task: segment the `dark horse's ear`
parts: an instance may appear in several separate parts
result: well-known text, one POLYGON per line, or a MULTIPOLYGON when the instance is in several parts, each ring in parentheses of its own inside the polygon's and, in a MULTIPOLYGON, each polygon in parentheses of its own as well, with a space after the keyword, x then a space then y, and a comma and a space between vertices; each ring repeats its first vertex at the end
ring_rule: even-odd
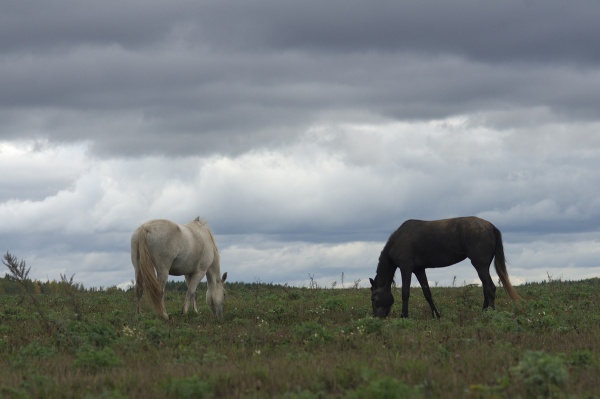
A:
POLYGON ((222 282, 224 283, 226 281, 227 277, 227 272, 225 272, 222 277, 222 282))
POLYGON ((369 278, 372 288, 375 288, 375 281, 371 278, 369 278))
POLYGON ((196 222, 200 221, 199 215, 198 217, 195 217, 197 218, 193 221, 198 221, 196 222))

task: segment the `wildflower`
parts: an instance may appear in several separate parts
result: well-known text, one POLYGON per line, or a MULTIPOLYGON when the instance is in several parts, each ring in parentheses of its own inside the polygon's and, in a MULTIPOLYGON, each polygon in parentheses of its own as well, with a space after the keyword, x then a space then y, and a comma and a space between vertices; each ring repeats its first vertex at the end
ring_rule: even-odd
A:
POLYGON ((124 326, 122 331, 124 335, 129 336, 134 336, 135 334, 135 333, 134 329, 133 329, 128 326, 124 326))

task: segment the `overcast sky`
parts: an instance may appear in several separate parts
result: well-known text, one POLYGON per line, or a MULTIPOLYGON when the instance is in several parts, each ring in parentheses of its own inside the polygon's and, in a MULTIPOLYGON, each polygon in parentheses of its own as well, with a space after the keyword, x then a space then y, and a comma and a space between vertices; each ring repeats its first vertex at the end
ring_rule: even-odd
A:
MULTIPOLYGON (((131 234, 144 221, 164 217, 184 224, 199 215, 209 221, 221 250, 222 267, 231 281, 281 283, 307 287, 311 277, 322 287, 337 283, 366 285, 375 272, 379 255, 390 234, 406 219, 430 219, 475 215, 491 221, 503 232, 510 276, 515 284, 552 279, 576 280, 600 275, 600 2, 547 0, 505 1, 298 1, 264 0, 216 1, 92 1, 3 1, 0 5, 0 249, 27 261, 33 278, 58 280, 63 273, 88 287, 122 285, 134 279, 128 247, 131 234)), ((478 282, 476 271, 466 263, 428 272, 430 285, 478 282)))

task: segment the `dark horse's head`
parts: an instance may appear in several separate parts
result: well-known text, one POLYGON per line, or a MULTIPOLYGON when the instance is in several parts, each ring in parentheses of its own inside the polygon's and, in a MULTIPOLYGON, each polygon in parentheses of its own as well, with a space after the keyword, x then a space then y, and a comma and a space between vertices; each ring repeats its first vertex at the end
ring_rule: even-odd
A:
POLYGON ((377 278, 376 276, 375 280, 370 279, 371 285, 371 298, 373 310, 373 317, 386 318, 389 314, 392 306, 394 302, 394 298, 391 292, 391 289, 385 287, 378 287, 376 282, 377 278))

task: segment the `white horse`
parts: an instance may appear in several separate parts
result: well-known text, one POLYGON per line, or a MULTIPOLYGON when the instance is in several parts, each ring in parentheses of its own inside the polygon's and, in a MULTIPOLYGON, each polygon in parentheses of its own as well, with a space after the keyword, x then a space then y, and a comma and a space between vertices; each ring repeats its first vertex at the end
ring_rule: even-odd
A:
POLYGON ((168 316, 164 304, 164 292, 167 281, 169 275, 179 276, 184 275, 188 288, 183 308, 182 314, 187 313, 190 302, 197 313, 196 298, 196 288, 206 274, 207 284, 206 300, 211 310, 219 319, 223 315, 223 305, 226 293, 224 283, 227 277, 227 272, 220 276, 219 252, 213 235, 206 223, 198 217, 192 222, 182 225, 166 220, 154 220, 146 222, 133 232, 131 239, 131 259, 135 270, 137 301, 137 312, 141 313, 141 298, 145 287, 148 293, 151 304, 168 321, 168 316))

